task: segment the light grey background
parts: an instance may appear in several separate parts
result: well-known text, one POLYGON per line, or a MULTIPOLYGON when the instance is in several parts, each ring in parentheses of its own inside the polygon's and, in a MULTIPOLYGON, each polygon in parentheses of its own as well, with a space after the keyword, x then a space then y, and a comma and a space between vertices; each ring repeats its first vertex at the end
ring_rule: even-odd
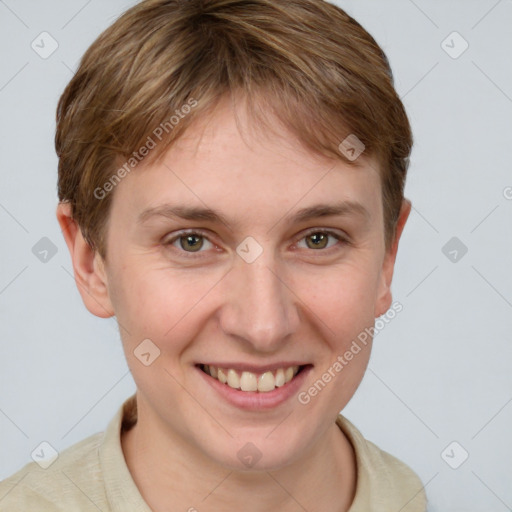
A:
MULTIPOLYGON (((512 372, 512 95, 512 1, 347 0, 338 2, 376 38, 390 58, 397 89, 408 111, 416 139, 405 193, 414 206, 400 245, 394 280, 394 296, 405 308, 376 338, 368 372, 344 413, 371 441, 408 463, 425 482, 430 511, 504 511, 512 508, 512 372), (453 236, 469 249, 465 256, 456 246, 441 250, 453 236), (457 470, 450 467, 460 461, 464 449, 470 456, 457 470), (452 58, 464 47, 463 37, 470 47, 457 58, 452 58)), ((53 144, 56 103, 84 51, 104 28, 134 2, 0 0, 0 105, 1 177, 0 200, 1 258, 0 279, 0 480, 31 460, 30 453, 44 440, 60 450, 104 428, 123 400, 136 388, 126 365, 114 319, 96 319, 85 309, 74 283, 70 257, 55 217, 57 161, 53 144), (42 59, 30 46, 46 30, 60 45, 48 59, 42 59), (31 249, 44 236, 56 245, 57 253, 44 264, 31 249)))

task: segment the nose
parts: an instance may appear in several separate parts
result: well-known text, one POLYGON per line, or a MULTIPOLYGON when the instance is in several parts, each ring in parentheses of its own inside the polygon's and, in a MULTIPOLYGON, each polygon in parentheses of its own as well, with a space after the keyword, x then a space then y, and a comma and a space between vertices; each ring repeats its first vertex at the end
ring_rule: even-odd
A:
POLYGON ((288 283, 282 264, 276 262, 270 251, 264 251, 254 262, 248 263, 239 257, 224 283, 223 297, 224 301, 220 313, 220 325, 224 333, 247 345, 252 352, 271 353, 279 351, 290 339, 290 335, 297 331, 299 323, 299 314, 297 310, 298 299, 288 283))

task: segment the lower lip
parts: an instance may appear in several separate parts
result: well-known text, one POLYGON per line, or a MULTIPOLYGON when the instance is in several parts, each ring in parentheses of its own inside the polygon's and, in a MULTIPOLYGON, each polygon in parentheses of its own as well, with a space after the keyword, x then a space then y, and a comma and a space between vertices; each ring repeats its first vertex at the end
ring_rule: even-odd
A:
POLYGON ((268 392, 247 392, 235 389, 221 382, 207 374, 198 367, 196 369, 205 381, 223 397, 227 401, 231 404, 241 409, 250 410, 262 410, 275 408, 293 396, 297 394, 310 370, 312 369, 312 365, 308 365, 303 368, 291 381, 280 387, 268 392))

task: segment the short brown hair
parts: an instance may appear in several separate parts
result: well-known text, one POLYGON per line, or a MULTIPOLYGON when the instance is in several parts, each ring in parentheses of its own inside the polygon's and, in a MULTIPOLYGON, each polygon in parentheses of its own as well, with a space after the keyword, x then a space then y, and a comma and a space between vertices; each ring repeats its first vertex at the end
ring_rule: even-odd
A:
POLYGON ((382 186, 386 248, 390 247, 403 199, 404 185, 413 141, 409 122, 403 105, 394 88, 393 77, 387 57, 371 35, 356 21, 341 9, 322 0, 146 0, 128 10, 99 36, 84 54, 76 73, 64 91, 58 103, 55 142, 58 158, 58 200, 71 203, 72 215, 90 246, 106 257, 105 234, 112 194, 98 198, 97 190, 111 189, 117 168, 119 178, 130 170, 120 171, 119 166, 143 152, 147 162, 162 155, 193 121, 216 105, 222 96, 242 91, 258 123, 265 123, 266 113, 272 113, 311 151, 355 164, 340 151, 339 144, 352 133, 365 145, 365 155, 377 157, 382 186), (141 150, 155 137, 156 128, 161 126, 162 138, 149 153, 141 150))

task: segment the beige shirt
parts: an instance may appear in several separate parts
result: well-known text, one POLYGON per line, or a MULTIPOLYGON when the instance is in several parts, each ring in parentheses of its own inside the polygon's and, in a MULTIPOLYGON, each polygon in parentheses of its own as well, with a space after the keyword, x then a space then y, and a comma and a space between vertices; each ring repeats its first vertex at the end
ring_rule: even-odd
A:
MULTIPOLYGON (((0 512, 54 512, 58 511, 103 512, 151 512, 134 482, 125 461, 121 445, 121 428, 130 428, 136 420, 136 404, 134 395, 125 401, 109 424, 104 433, 97 433, 63 450, 58 457, 47 469, 43 469, 35 462, 30 463, 0 483, 0 512)), ((336 422, 352 444, 356 455, 357 467, 357 481, 355 498, 348 512, 426 512, 426 498, 420 478, 404 463, 365 439, 355 426, 340 414, 336 422)))

